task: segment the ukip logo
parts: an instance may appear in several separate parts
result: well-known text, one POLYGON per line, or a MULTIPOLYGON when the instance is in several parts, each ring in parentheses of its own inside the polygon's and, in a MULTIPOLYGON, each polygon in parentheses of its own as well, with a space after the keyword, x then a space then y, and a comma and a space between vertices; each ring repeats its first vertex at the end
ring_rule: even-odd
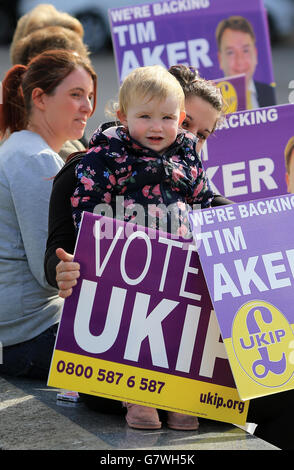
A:
POLYGON ((240 365, 247 375, 256 382, 264 386, 271 387, 279 387, 287 383, 294 373, 294 368, 293 361, 289 361, 289 345, 292 344, 294 337, 293 332, 289 323, 283 314, 274 306, 267 302, 259 300, 255 300, 246 303, 239 309, 235 316, 232 327, 232 342, 234 351, 240 365))
POLYGON ((230 82, 226 81, 222 81, 218 83, 217 82, 217 87, 220 88, 223 97, 225 101, 227 106, 226 109, 226 114, 232 113, 238 111, 238 96, 235 88, 230 82))

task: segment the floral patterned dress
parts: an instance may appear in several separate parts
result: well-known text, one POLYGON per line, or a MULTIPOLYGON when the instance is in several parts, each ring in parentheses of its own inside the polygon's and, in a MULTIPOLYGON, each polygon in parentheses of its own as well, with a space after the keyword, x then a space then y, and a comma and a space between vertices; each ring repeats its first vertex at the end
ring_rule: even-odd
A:
POLYGON ((209 207, 213 196, 211 189, 200 159, 196 151, 196 139, 192 134, 185 132, 179 133, 174 143, 161 155, 155 151, 141 145, 130 136, 124 127, 113 127, 103 132, 98 128, 91 140, 89 150, 75 168, 78 184, 71 198, 72 211, 75 225, 78 230, 83 211, 101 213, 127 221, 173 233, 185 237, 189 230, 187 210, 196 205, 202 208, 209 207))

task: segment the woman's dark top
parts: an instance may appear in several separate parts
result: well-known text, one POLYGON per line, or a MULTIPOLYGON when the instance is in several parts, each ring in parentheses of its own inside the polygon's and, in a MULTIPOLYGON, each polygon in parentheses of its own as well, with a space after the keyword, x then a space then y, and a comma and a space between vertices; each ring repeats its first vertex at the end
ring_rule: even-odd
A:
MULTIPOLYGON (((62 248, 67 252, 73 254, 76 240, 76 233, 72 215, 72 208, 70 199, 75 191, 78 181, 75 175, 75 170, 77 165, 84 156, 86 151, 83 152, 77 152, 69 156, 64 166, 59 172, 54 179, 49 208, 48 236, 46 248, 44 264, 46 279, 51 286, 58 288, 56 281, 56 267, 59 262, 59 260, 55 253, 57 248, 62 248)), ((233 203, 220 195, 214 195, 211 205, 216 206, 233 203)), ((110 126, 106 124, 104 129, 110 126)))

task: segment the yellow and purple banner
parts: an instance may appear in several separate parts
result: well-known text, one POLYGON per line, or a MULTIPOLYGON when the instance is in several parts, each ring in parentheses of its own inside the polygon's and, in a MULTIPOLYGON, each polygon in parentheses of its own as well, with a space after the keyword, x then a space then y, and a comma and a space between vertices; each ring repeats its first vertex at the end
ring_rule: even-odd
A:
POLYGON ((289 141, 293 136, 294 104, 281 105, 242 111, 226 115, 221 124, 212 137, 208 139, 202 154, 202 160, 213 191, 217 194, 221 194, 235 202, 240 202, 277 196, 287 192, 285 176, 286 171, 285 164, 285 149, 289 141))
POLYGON ((234 377, 240 396, 244 400, 272 394, 294 388, 294 241, 293 237, 294 203, 294 195, 288 194, 272 198, 262 199, 189 213, 199 255, 234 377))
POLYGON ((115 399, 237 424, 245 424, 248 406, 238 395, 200 264, 193 242, 173 237, 165 233, 84 212, 74 257, 81 264, 81 276, 71 296, 65 302, 50 370, 48 385, 115 399))

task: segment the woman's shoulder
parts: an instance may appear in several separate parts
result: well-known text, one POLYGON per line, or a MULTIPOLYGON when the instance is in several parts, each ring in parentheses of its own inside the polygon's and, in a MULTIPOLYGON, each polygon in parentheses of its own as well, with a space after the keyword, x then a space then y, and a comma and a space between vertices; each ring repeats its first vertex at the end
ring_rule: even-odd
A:
POLYGON ((119 156, 123 150, 124 144, 121 139, 117 131, 119 126, 111 126, 106 128, 100 127, 95 131, 89 143, 89 149, 85 153, 82 159, 84 161, 89 161, 93 157, 98 156, 107 160, 115 158, 119 156))
POLYGON ((13 172, 19 170, 20 166, 24 169, 30 166, 37 166, 53 168, 57 169, 62 167, 64 163, 60 156, 52 149, 49 146, 40 135, 30 131, 23 130, 15 132, 9 136, 5 142, 0 146, 0 161, 2 166, 13 172))
POLYGON ((36 155, 42 152, 54 155, 58 155, 39 134, 28 130, 14 131, 3 143, 0 148, 0 153, 4 155, 12 153, 15 155, 36 155))
POLYGON ((83 152, 86 148, 84 144, 84 143, 79 140, 69 140, 71 141, 66 141, 59 152, 59 155, 65 163, 67 161, 68 157, 74 153, 79 152, 83 152))

